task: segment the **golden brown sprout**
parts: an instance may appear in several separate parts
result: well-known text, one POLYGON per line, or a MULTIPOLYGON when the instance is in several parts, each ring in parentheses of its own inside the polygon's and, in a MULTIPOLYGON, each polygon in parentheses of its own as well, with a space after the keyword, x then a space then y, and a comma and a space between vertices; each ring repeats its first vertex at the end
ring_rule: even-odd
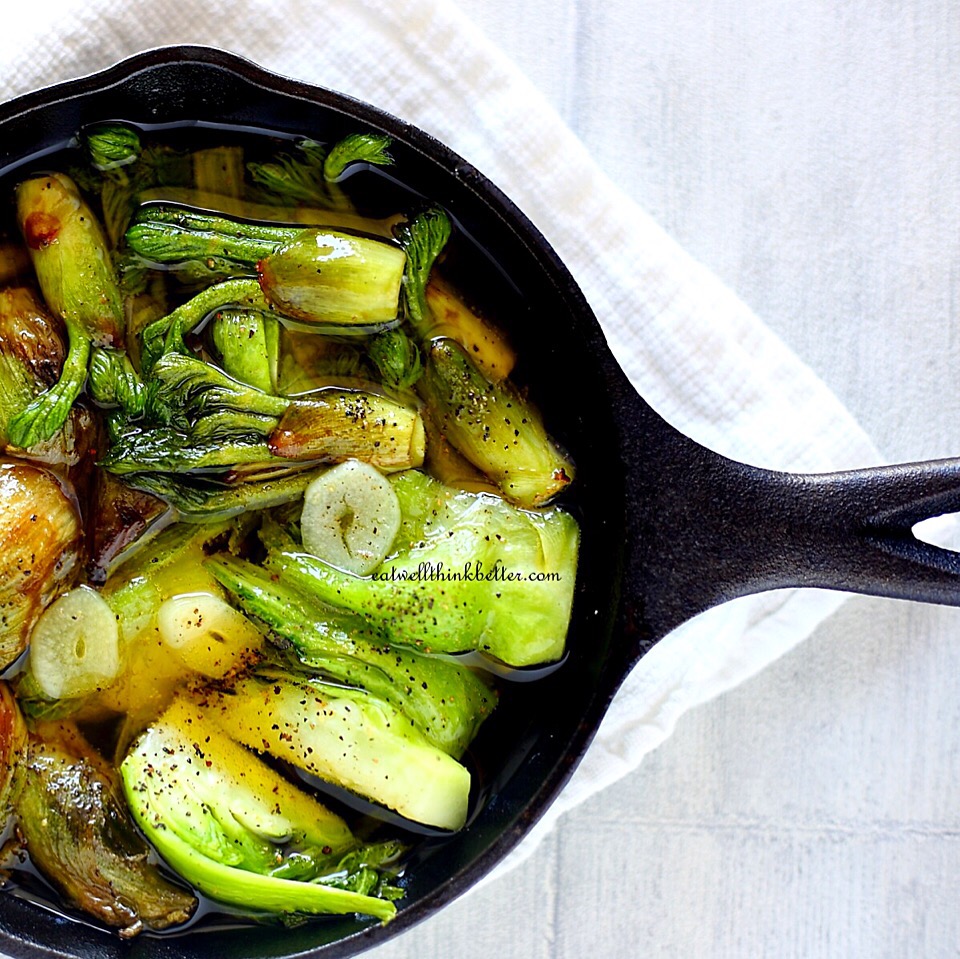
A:
POLYGON ((22 781, 21 762, 25 755, 27 746, 27 731, 22 715, 12 692, 6 683, 0 683, 0 830, 16 800, 22 781))
POLYGON ((80 523, 76 508, 56 478, 45 470, 24 462, 0 462, 0 668, 4 668, 15 660, 26 647, 31 629, 44 609, 72 580, 77 563, 81 533, 80 523))
POLYGON ((363 460, 383 471, 396 471, 422 465, 425 451, 425 433, 422 419, 416 410, 377 394, 331 389, 318 392, 309 400, 299 400, 290 404, 268 441, 271 453, 288 459, 339 462, 352 458, 363 460))
POLYGON ((70 724, 46 724, 31 741, 18 808, 20 830, 33 863, 71 904, 89 913, 128 938, 145 929, 160 929, 187 921, 198 903, 190 893, 166 881, 149 858, 149 849, 129 819, 111 770, 70 724))

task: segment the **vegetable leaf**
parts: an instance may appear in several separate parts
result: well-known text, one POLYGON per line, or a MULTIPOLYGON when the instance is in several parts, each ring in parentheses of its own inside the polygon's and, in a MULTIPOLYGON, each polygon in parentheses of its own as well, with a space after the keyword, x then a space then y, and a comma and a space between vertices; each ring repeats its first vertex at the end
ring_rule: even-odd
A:
POLYGON ((419 350, 414 342, 399 328, 393 328, 376 335, 370 343, 369 354, 379 370, 385 385, 395 389, 405 389, 415 384, 422 374, 422 368, 419 350))
POLYGON ((362 133, 349 135, 332 147, 323 164, 323 174, 326 180, 331 181, 338 179, 349 165, 356 162, 365 162, 377 165, 392 165, 393 159, 387 151, 393 141, 383 134, 362 133))
POLYGON ((141 145, 139 136, 133 128, 122 124, 107 123, 94 126, 85 132, 83 139, 93 166, 102 172, 109 173, 137 161, 141 152, 141 145))
POLYGON ((327 203, 329 198, 324 185, 323 170, 327 154, 326 148, 321 144, 311 140, 304 140, 297 144, 299 155, 283 154, 274 162, 260 163, 254 162, 248 163, 247 167, 254 181, 271 194, 284 199, 305 202, 327 203))
POLYGON ((403 293, 408 317, 418 333, 423 333, 423 326, 429 315, 425 291, 434 264, 450 238, 452 227, 448 214, 438 207, 432 207, 421 213, 408 223, 399 225, 395 230, 395 236, 407 256, 403 280, 403 293))

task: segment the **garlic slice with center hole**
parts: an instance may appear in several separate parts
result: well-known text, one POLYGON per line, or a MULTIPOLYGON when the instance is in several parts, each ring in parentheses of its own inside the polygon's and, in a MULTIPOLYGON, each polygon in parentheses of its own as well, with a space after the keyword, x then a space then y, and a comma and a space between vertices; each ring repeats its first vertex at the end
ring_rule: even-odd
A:
POLYGON ((87 586, 80 586, 64 594, 43 613, 32 632, 30 642, 30 670, 44 695, 54 700, 89 695, 109 685, 116 677, 120 667, 119 646, 119 632, 115 614, 97 591, 87 586))
POLYGON ((360 575, 367 575, 379 566, 388 553, 401 524, 401 513, 399 501, 389 481, 372 465, 356 460, 349 460, 325 472, 306 488, 301 519, 301 532, 304 549, 311 554, 340 569, 360 575))

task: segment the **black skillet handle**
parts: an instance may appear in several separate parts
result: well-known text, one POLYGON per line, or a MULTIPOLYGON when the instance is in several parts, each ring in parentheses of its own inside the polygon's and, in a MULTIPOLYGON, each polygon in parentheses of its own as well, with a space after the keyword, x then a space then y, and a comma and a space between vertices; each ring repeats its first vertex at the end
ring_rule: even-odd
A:
POLYGON ((671 427, 639 397, 618 369, 612 391, 620 412, 627 499, 627 549, 624 584, 624 626, 635 657, 676 626, 709 607, 740 596, 783 587, 816 587, 960 606, 960 554, 927 544, 913 536, 912 527, 923 519, 960 510, 960 458, 827 474, 790 474, 750 467, 706 450, 671 427))

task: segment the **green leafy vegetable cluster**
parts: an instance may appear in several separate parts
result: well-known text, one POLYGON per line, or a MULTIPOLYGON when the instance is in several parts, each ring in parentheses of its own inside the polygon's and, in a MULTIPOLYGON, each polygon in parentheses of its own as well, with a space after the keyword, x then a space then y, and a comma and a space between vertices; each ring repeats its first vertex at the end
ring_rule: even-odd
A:
POLYGON ((249 159, 242 145, 177 149, 126 123, 101 123, 80 131, 81 162, 25 177, 14 188, 22 261, 0 296, 0 526, 6 575, 0 601, 0 650, 11 671, 0 683, 0 810, 17 821, 15 851, 56 888, 67 911, 81 910, 124 936, 182 926, 205 897, 245 914, 290 922, 320 914, 359 914, 386 923, 402 905, 410 827, 456 832, 468 822, 474 790, 467 756, 499 699, 494 672, 562 661, 573 599, 580 529, 570 514, 549 501, 573 480, 573 464, 548 434, 540 414, 508 377, 516 360, 506 338, 439 276, 455 224, 441 207, 369 218, 346 189, 392 161, 389 137, 357 132, 329 144, 304 139, 267 158, 249 159), (319 781, 354 795, 385 815, 379 827, 356 829, 311 784, 319 781))

